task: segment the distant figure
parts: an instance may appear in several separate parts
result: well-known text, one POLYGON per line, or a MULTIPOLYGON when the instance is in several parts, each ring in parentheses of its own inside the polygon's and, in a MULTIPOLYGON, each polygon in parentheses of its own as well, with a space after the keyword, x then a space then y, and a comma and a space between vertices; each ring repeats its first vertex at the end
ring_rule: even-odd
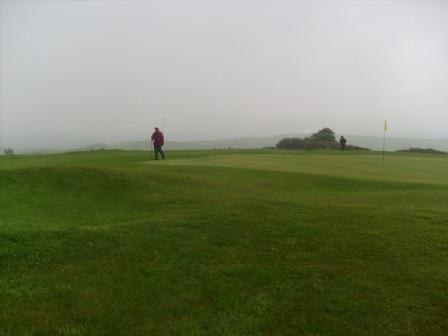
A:
POLYGON ((153 144, 154 148, 155 156, 155 160, 158 160, 158 155, 159 153, 162 155, 162 159, 165 159, 165 155, 162 149, 162 147, 164 144, 164 136, 162 132, 160 131, 158 127, 156 127, 154 132, 151 137, 151 140, 153 144))
POLYGON ((340 145, 341 151, 344 151, 345 149, 347 140, 346 140, 344 136, 341 136, 339 141, 340 145))

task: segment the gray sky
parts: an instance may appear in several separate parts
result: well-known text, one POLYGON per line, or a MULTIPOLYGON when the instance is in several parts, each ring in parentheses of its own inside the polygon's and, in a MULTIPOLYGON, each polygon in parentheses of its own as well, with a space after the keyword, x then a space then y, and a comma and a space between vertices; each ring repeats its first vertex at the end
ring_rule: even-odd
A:
POLYGON ((342 134, 381 135, 383 120, 388 119, 392 136, 448 138, 448 1, 444 0, 189 0, 106 1, 98 0, 0 0, 0 107, 2 140, 5 146, 51 146, 87 144, 91 142, 142 139, 165 119, 165 133, 169 139, 196 139, 279 134, 289 132, 309 132, 327 126, 342 134))

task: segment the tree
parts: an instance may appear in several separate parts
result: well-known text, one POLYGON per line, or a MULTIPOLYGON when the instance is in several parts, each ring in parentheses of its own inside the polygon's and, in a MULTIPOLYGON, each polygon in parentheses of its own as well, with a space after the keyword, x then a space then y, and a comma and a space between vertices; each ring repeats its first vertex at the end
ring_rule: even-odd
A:
POLYGON ((313 134, 312 134, 310 138, 314 140, 321 141, 331 143, 337 142, 336 141, 335 133, 329 128, 323 128, 317 132, 313 134))
POLYGON ((4 154, 7 155, 13 155, 14 153, 14 152, 12 148, 8 148, 4 150, 4 154))

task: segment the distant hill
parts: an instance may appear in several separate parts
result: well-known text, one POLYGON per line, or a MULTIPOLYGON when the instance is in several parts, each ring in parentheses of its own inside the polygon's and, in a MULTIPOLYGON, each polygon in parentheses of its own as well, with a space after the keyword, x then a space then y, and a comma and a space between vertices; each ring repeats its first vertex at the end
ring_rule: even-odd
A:
MULTIPOLYGON (((256 148, 273 147, 281 139, 286 136, 297 136, 302 137, 307 135, 301 134, 290 134, 288 135, 279 135, 271 137, 247 137, 231 139, 206 140, 200 141, 167 141, 165 145, 166 149, 178 150, 187 149, 219 149, 228 148, 245 149, 256 148)), ((126 142, 116 143, 112 145, 113 148, 130 150, 133 149, 137 149, 144 150, 150 148, 150 144, 149 141, 132 141, 126 142)))
POLYGON ((105 143, 98 143, 96 144, 80 147, 79 150, 87 151, 90 150, 100 150, 105 149, 103 150, 111 149, 111 147, 109 144, 105 143))
MULTIPOLYGON (((245 137, 230 139, 225 139, 193 141, 167 141, 165 148, 169 150, 204 149, 224 149, 228 148, 245 149, 271 147, 275 147, 278 141, 286 137, 298 137, 303 138, 311 134, 293 133, 289 133, 267 137, 245 137)), ((33 149, 21 148, 14 148, 16 153, 31 153, 35 154, 54 153, 69 151, 85 151, 106 149, 139 150, 146 150, 150 149, 150 145, 149 141, 136 140, 134 141, 111 143, 98 143, 86 146, 78 147, 33 149)), ((392 137, 387 139, 386 150, 392 151, 414 147, 425 148, 431 148, 442 151, 448 152, 448 139, 430 139, 400 138, 392 137)), ((381 150, 383 143, 383 137, 351 135, 345 135, 349 144, 365 147, 374 150, 381 150)))
MULTIPOLYGON (((174 150, 189 149, 212 149, 233 148, 237 149, 252 148, 274 147, 279 140, 285 137, 304 137, 308 134, 300 134, 285 134, 268 137, 247 137, 231 139, 206 140, 202 141, 167 141, 165 148, 174 150)), ((432 148, 444 151, 448 151, 448 139, 426 139, 404 138, 387 138, 386 147, 387 151, 392 151, 400 149, 406 149, 411 147, 432 148)), ((383 145, 383 137, 346 135, 349 144, 351 144, 376 150, 381 150, 383 145)), ((112 144, 110 148, 130 150, 146 150, 151 147, 149 141, 131 141, 112 144)))

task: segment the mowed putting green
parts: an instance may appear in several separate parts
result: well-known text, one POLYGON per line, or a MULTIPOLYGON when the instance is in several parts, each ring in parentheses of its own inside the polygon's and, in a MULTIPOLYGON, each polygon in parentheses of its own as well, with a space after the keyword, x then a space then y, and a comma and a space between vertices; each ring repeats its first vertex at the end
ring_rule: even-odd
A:
MULTIPOLYGON (((197 158, 171 160, 162 164, 166 165, 184 165, 240 168, 287 172, 306 173, 316 175, 324 175, 385 181, 448 184, 448 175, 447 162, 448 158, 443 156, 435 157, 412 155, 393 155, 387 154, 384 161, 380 155, 352 153, 332 153, 327 154, 323 153, 318 154, 302 153, 294 155, 257 154, 251 155, 214 155, 197 158)), ((148 161, 147 164, 161 164, 161 161, 148 161)))
POLYGON ((167 161, 151 161, 151 153, 140 152, 106 151, 37 156, 0 157, 0 335, 444 335, 448 334, 448 158, 444 156, 388 153, 384 162, 379 153, 302 152, 267 150, 215 151, 169 151, 167 161))

